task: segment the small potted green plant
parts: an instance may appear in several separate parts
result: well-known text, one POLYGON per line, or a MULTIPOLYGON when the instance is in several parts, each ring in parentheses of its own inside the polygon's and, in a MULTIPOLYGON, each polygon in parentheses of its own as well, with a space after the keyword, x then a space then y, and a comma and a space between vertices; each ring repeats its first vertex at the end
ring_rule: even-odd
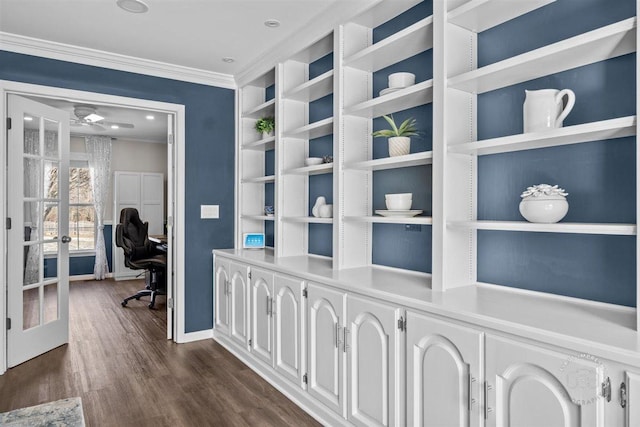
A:
POLYGON ((392 129, 385 129, 376 131, 371 134, 375 137, 384 137, 388 138, 389 150, 390 157, 410 154, 410 137, 419 135, 416 126, 416 120, 413 118, 409 118, 397 126, 392 116, 388 116, 384 115, 383 118, 388 122, 392 129))
POLYGON ((263 139, 272 136, 275 126, 275 121, 273 117, 264 117, 257 120, 255 126, 256 131, 262 134, 263 139))

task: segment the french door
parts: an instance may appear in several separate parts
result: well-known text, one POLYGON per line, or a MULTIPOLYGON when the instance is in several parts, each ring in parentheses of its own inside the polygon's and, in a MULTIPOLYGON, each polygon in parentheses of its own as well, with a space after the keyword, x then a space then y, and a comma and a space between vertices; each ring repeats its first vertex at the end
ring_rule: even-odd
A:
POLYGON ((68 113, 16 95, 8 95, 8 112, 12 123, 8 133, 8 144, 7 209, 10 225, 8 235, 8 315, 11 324, 7 334, 8 367, 14 366, 68 342, 69 316, 68 272, 69 251, 68 247, 69 209, 69 143, 70 137, 68 113))

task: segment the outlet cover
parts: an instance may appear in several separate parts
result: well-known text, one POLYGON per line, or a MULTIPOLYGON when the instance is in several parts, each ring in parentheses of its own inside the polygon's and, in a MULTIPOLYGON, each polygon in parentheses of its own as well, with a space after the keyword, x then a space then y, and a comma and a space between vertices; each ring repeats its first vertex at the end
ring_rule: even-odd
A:
POLYGON ((201 211, 200 218, 203 219, 218 219, 219 217, 219 205, 201 205, 201 211))

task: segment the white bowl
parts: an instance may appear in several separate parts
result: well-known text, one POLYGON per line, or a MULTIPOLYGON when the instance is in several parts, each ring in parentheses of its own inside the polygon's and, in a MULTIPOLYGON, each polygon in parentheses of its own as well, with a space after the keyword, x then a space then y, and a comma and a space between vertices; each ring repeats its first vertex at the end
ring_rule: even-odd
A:
POLYGON ((396 194, 386 194, 385 197, 386 205, 388 210, 410 210, 412 203, 412 193, 400 193, 396 194))
POLYGON ((415 84, 415 74, 406 72, 401 72, 397 73, 393 73, 388 76, 388 84, 389 88, 402 88, 410 86, 415 84))
POLYGON ((563 196, 551 196, 549 197, 527 197, 520 202, 519 209, 523 217, 528 221, 534 223, 557 223, 568 213, 568 202, 563 196))
POLYGON ((385 199, 387 200, 391 199, 400 200, 404 199, 404 200, 408 199, 412 199, 412 193, 391 193, 389 194, 385 194, 385 199))
POLYGON ((307 166, 318 165, 323 163, 323 159, 320 157, 310 157, 305 159, 305 165, 307 166))

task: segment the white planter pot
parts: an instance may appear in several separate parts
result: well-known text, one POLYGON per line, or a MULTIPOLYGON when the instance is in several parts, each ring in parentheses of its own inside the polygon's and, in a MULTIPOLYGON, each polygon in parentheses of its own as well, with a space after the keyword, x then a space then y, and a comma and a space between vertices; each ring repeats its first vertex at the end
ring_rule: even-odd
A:
POLYGON ((271 132, 262 132, 262 139, 265 139, 270 137, 273 136, 273 131, 269 131, 271 132))
POLYGON ((565 217, 568 211, 568 202, 564 196, 557 195, 555 196, 541 196, 537 197, 529 196, 525 198, 520 202, 519 209, 523 217, 528 221, 534 223, 556 223, 565 217))
POLYGON ((389 149, 389 153, 390 157, 405 155, 409 154, 410 150, 410 137, 392 137, 388 139, 389 149))

